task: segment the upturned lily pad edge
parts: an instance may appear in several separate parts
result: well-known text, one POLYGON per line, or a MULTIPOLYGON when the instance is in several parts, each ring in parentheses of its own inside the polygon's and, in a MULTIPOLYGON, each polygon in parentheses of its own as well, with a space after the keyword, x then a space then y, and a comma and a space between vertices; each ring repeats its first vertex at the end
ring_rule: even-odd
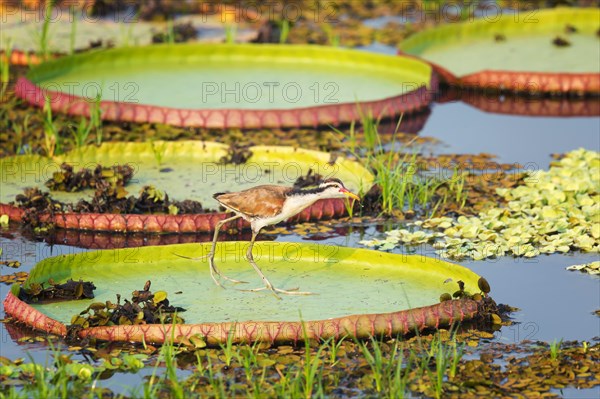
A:
MULTIPOLYGON (((463 298, 441 302, 429 306, 388 313, 353 315, 331 319, 293 322, 234 322, 164 325, 136 325, 101 327, 94 327, 80 330, 77 334, 80 339, 89 339, 93 338, 105 341, 161 344, 170 341, 181 342, 197 336, 202 338, 208 345, 218 345, 230 341, 234 344, 260 342, 278 344, 301 341, 306 338, 315 340, 340 339, 345 337, 366 338, 379 336, 394 337, 420 332, 430 329, 449 328, 458 323, 487 319, 490 315, 484 299, 478 301, 471 299, 463 298)), ((36 310, 18 298, 19 285, 14 284, 4 301, 5 313, 12 318, 35 329, 63 337, 67 337, 67 326, 60 322, 36 310)))
MULTIPOLYGON (((405 68, 417 69, 416 74, 427 74, 421 78, 425 83, 410 92, 380 100, 322 105, 289 109, 270 109, 266 110, 250 109, 186 109, 113 101, 100 101, 101 119, 122 122, 151 123, 160 123, 183 127, 224 128, 282 128, 315 127, 327 125, 335 126, 360 120, 361 114, 368 111, 378 118, 393 117, 401 113, 411 113, 425 108, 432 102, 432 93, 437 91, 438 81, 435 73, 426 62, 407 56, 403 61, 405 68)), ((61 58, 41 64, 31 70, 27 77, 20 77, 15 84, 15 94, 30 104, 39 107, 44 107, 47 97, 51 98, 50 105, 53 111, 65 113, 69 115, 90 115, 92 106, 85 98, 71 94, 45 90, 36 84, 34 77, 47 69, 51 71, 58 65, 68 66, 74 60, 97 56, 99 51, 92 52, 61 58)), ((261 45, 237 44, 233 45, 181 44, 180 48, 199 49, 219 46, 223 48, 238 48, 247 53, 259 49, 264 54, 275 56, 284 51, 294 54, 308 52, 316 56, 335 58, 335 54, 354 51, 361 60, 383 56, 347 49, 343 49, 312 45, 261 45)), ((174 45, 154 45, 129 49, 139 52, 140 48, 147 48, 152 52, 172 49, 174 45)), ((112 49, 105 52, 109 54, 127 49, 112 49)))
MULTIPOLYGON (((40 221, 44 223, 51 223, 58 229, 128 233, 205 233, 212 232, 218 222, 229 217, 229 213, 221 212, 177 215, 157 214, 109 214, 87 213, 70 213, 44 214, 40 215, 40 221)), ((345 199, 326 199, 318 201, 287 221, 289 223, 299 223, 318 220, 329 220, 347 215, 348 211, 345 199)), ((306 156, 312 162, 325 163, 329 162, 330 154, 323 152, 283 146, 270 146, 260 145, 248 148, 256 153, 250 160, 265 159, 274 156, 288 156, 292 153, 306 156)), ((336 162, 359 178, 361 186, 367 191, 373 183, 373 176, 362 165, 347 159, 338 158, 336 162)), ((20 222, 24 214, 24 210, 16 206, 0 202, 0 215, 8 215, 10 221, 20 222)), ((193 142, 197 146, 206 146, 216 160, 226 154, 227 145, 214 142, 193 142)), ((87 146, 70 151, 74 156, 89 160, 89 149, 94 146, 87 146)), ((235 228, 240 230, 249 228, 249 223, 241 219, 229 223, 226 227, 235 228)), ((125 147, 135 145, 144 145, 144 143, 106 143, 100 147, 101 152, 106 145, 125 147)), ((182 142, 160 142, 172 146, 171 150, 186 144, 182 142)), ((59 155, 56 160, 59 164, 63 158, 59 155)))
MULTIPOLYGON (((376 336, 396 337, 431 329, 448 328, 458 323, 480 320, 490 321, 496 305, 490 297, 477 294, 430 305, 393 312, 370 314, 357 314, 321 320, 277 321, 244 321, 165 325, 155 324, 108 326, 84 328, 76 331, 77 337, 83 339, 93 338, 105 341, 163 343, 172 340, 185 343, 191 338, 199 337, 209 345, 218 345, 231 340, 235 343, 265 342, 275 344, 300 341, 306 338, 315 340, 346 337, 365 338, 376 336)), ((20 284, 13 284, 4 302, 5 313, 14 319, 38 330, 64 337, 70 334, 69 329, 65 324, 44 314, 19 298, 20 284)), ((468 269, 448 262, 436 263, 423 271, 421 264, 422 256, 403 256, 403 266, 419 274, 426 271, 437 279, 451 277, 464 279, 470 291, 479 287, 489 293, 489 287, 482 287, 480 281, 475 282, 478 276, 468 269)), ((85 267, 84 256, 92 253, 87 253, 44 259, 34 268, 24 286, 48 279, 57 266, 56 260, 85 267), (81 263, 76 262, 81 257, 81 263)), ((179 251, 197 250, 197 244, 178 245, 179 251)), ((347 248, 347 251, 358 251, 363 258, 370 250, 347 248)), ((162 247, 145 247, 145 251, 165 251, 162 247)), ((277 246, 277 243, 262 243, 267 246, 277 246)), ((386 257, 398 257, 389 253, 386 257)), ((98 254, 107 253, 101 250, 98 254)))
MULTIPOLYGON (((511 92, 523 94, 534 94, 539 93, 561 95, 572 94, 596 96, 600 94, 600 75, 596 73, 541 72, 495 70, 484 70, 463 76, 457 76, 441 65, 431 62, 411 53, 411 49, 437 32, 446 31, 450 33, 454 30, 459 30, 461 23, 450 25, 442 25, 415 34, 399 45, 398 55, 410 57, 421 60, 430 64, 441 82, 450 86, 476 89, 486 91, 491 90, 505 92, 511 92)), ((535 14, 576 13, 587 10, 586 9, 559 8, 542 10, 535 14)), ((485 20, 469 21, 469 28, 475 29, 486 24, 496 27, 494 23, 485 20)), ((511 15, 503 15, 502 19, 509 20, 515 18, 511 15)))

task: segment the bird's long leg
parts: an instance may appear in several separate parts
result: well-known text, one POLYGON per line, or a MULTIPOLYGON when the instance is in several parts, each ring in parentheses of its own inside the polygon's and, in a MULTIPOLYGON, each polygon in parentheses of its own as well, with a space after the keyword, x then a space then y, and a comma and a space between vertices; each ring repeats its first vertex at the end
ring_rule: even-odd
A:
POLYGON ((279 289, 274 287, 263 273, 259 267, 254 260, 252 252, 253 246, 258 232, 253 232, 252 238, 246 254, 247 259, 261 278, 265 286, 260 288, 244 290, 242 291, 246 291, 255 292, 260 291, 268 289, 279 299, 281 299, 278 294, 279 293, 290 295, 314 295, 310 292, 306 292, 298 291, 298 288, 295 288, 287 290, 279 289))
POLYGON ((217 285, 223 287, 221 283, 215 278, 215 274, 222 278, 223 278, 234 283, 245 283, 244 281, 236 280, 228 277, 222 274, 217 268, 214 262, 214 258, 216 250, 216 246, 218 238, 220 228, 225 224, 241 217, 239 214, 234 216, 220 221, 216 224, 212 243, 211 250, 208 255, 211 276, 217 285))
POLYGON ((224 288, 222 284, 216 279, 215 275, 230 281, 234 283, 245 283, 244 281, 236 280, 228 277, 222 274, 217 268, 214 263, 214 258, 216 250, 216 246, 220 229, 223 225, 229 222, 237 219, 241 217, 239 214, 234 216, 220 221, 215 225, 215 231, 213 237, 212 244, 210 252, 206 255, 198 257, 189 257, 177 254, 174 255, 184 258, 195 260, 203 260, 207 258, 209 259, 209 264, 211 277, 216 284, 221 287, 224 288))

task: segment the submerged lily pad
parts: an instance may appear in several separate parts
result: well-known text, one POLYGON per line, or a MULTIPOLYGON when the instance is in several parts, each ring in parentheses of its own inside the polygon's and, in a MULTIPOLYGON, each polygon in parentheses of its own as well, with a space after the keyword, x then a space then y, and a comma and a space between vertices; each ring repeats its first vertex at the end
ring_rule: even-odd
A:
MULTIPOLYGON (((479 316, 479 303, 471 299, 460 299, 439 303, 439 294, 462 287, 472 294, 480 292, 478 285, 479 276, 463 267, 427 257, 386 254, 369 250, 310 244, 261 242, 253 248, 256 260, 275 285, 284 288, 298 287, 316 294, 308 296, 286 296, 281 302, 267 292, 254 293, 241 291, 235 288, 251 288, 262 283, 244 257, 248 242, 228 242, 217 245, 216 261, 223 273, 252 283, 224 289, 215 285, 210 276, 207 260, 196 261, 176 256, 199 256, 208 253, 210 244, 191 244, 92 252, 46 259, 35 266, 22 290, 46 280, 63 281, 70 278, 93 279, 96 288, 94 300, 30 305, 48 319, 45 325, 68 324, 72 318, 95 302, 114 301, 115 295, 129 293, 142 286, 149 275, 152 282, 171 298, 171 305, 184 307, 186 324, 180 328, 189 336, 202 331, 213 342, 223 329, 237 328, 237 340, 292 340, 302 335, 301 320, 317 320, 305 323, 317 335, 341 335, 346 330, 355 335, 388 334, 411 331, 404 323, 419 329, 456 322, 479 316), (445 283, 449 278, 461 284, 445 283), (280 329, 273 330, 275 322, 280 329)), ((16 317, 26 318, 33 310, 15 309, 23 304, 8 298, 5 304, 6 312, 16 317)), ((110 330, 95 331, 103 337, 112 334, 110 330)), ((18 295, 19 287, 14 285, 11 295, 18 295)), ((131 333, 127 339, 141 339, 131 333)))
POLYGON ((415 34, 399 45, 401 51, 424 59, 435 65, 442 76, 452 83, 490 88, 497 88, 521 91, 579 91, 600 92, 600 79, 597 74, 600 69, 600 48, 596 33, 599 29, 600 11, 596 8, 555 8, 557 9, 521 11, 515 14, 506 14, 469 21, 444 25, 415 34), (565 33, 567 26, 572 28, 569 33, 565 33))

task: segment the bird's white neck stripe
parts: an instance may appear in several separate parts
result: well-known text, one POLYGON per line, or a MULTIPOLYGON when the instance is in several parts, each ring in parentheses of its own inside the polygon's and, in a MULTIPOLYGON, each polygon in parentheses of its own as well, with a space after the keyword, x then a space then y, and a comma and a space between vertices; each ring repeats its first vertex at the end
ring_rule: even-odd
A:
POLYGON ((288 197, 283 206, 281 214, 286 214, 290 217, 311 205, 319 199, 322 193, 312 193, 308 194, 288 197))

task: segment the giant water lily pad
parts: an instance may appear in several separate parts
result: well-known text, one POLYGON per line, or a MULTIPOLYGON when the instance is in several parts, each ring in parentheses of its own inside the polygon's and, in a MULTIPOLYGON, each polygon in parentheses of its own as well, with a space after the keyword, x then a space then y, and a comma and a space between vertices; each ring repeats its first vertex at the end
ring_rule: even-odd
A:
POLYGON ((376 116, 391 116, 425 107, 430 102, 431 68, 427 63, 407 57, 396 57, 347 49, 310 46, 266 45, 182 44, 124 48, 93 52, 47 62, 31 70, 28 76, 17 81, 16 94, 34 104, 43 106, 46 94, 52 99, 51 105, 54 110, 75 114, 88 114, 92 100, 100 93, 102 101, 102 117, 111 120, 165 123, 184 126, 227 127, 292 127, 349 122, 360 118, 360 112, 371 112, 376 116))
MULTIPOLYGON (((0 213, 8 213, 12 219, 19 219, 18 211, 6 205, 27 187, 45 188, 44 183, 60 170, 60 165, 65 162, 73 166, 75 172, 82 168, 93 168, 98 164, 109 166, 128 164, 134 168, 133 180, 124 188, 131 194, 137 194, 144 186, 151 185, 168 194, 171 199, 180 200, 190 199, 201 202, 204 209, 218 210, 218 204, 212 197, 213 193, 240 190, 261 184, 278 184, 291 186, 298 178, 307 174, 310 170, 324 177, 339 177, 349 189, 357 193, 364 193, 370 188, 373 180, 372 175, 358 163, 338 156, 334 161, 328 153, 280 146, 256 146, 248 148, 252 155, 245 162, 238 164, 222 164, 222 159, 228 156, 229 147, 218 143, 194 141, 180 142, 167 142, 158 141, 146 143, 105 143, 99 147, 91 146, 83 147, 53 158, 34 156, 19 156, 0 159, 3 188, 0 194, 0 213)), ((208 231, 224 214, 215 214, 198 219, 197 215, 135 215, 135 223, 127 220, 127 215, 99 218, 71 214, 67 217, 58 214, 54 219, 58 227, 92 230, 141 231, 155 232, 208 231), (141 221, 140 217, 146 217, 146 221, 141 221)), ((345 211, 344 200, 319 202, 307 210, 307 218, 339 215, 345 211)), ((90 198, 93 194, 93 189, 75 192, 52 191, 53 198, 63 202, 75 202, 82 198, 90 198)))
POLYGON ((401 51, 421 58, 433 64, 443 77, 451 83, 460 85, 531 92, 563 92, 570 91, 600 93, 600 46, 597 32, 600 28, 600 9, 557 8, 549 10, 534 10, 483 18, 473 21, 444 25, 418 33, 403 42, 400 47, 401 51))
MULTIPOLYGON (((45 259, 33 268, 24 288, 53 279, 57 283, 72 279, 91 280, 97 288, 94 299, 37 304, 26 304, 18 299, 20 287, 15 285, 4 304, 6 313, 33 326, 57 333, 64 333, 72 318, 94 302, 116 301, 116 293, 125 297, 151 279, 153 290, 165 291, 171 304, 187 309, 179 315, 185 319, 185 324, 176 326, 175 337, 198 334, 213 343, 225 340, 229 331, 233 329, 236 341, 289 341, 303 338, 301 321, 305 320, 308 334, 318 338, 350 334, 357 336, 406 333, 412 330, 443 326, 480 316, 481 304, 473 299, 453 300, 439 303, 441 293, 458 291, 458 281, 464 281, 466 292, 477 293, 479 276, 466 268, 435 259, 414 255, 397 255, 361 249, 311 244, 261 242, 254 246, 255 258, 274 284, 283 287, 299 287, 317 294, 308 296, 286 296, 280 301, 267 292, 252 293, 238 290, 231 286, 226 289, 218 287, 211 279, 207 262, 180 258, 176 254, 192 257, 208 253, 210 244, 190 244, 91 252, 45 259)), ((102 339, 162 342, 173 326, 139 325, 88 328, 80 332, 80 336, 95 336, 102 339)), ((260 286, 261 281, 243 256, 248 242, 230 242, 217 245, 216 261, 226 275, 251 282, 248 286, 260 286)))

